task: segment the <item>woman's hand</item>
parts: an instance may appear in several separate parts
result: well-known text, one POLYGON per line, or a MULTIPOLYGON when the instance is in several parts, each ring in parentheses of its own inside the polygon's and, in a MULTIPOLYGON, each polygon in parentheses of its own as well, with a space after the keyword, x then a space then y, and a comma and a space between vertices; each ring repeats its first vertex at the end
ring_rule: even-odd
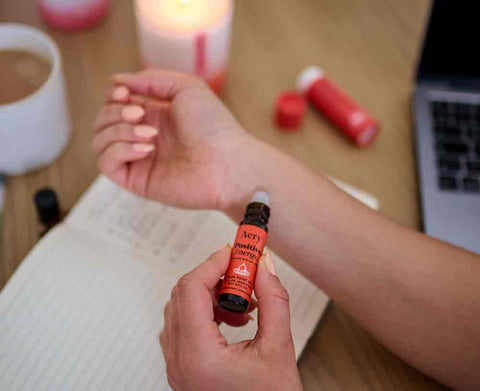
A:
MULTIPOLYGON (((255 283, 255 292, 258 302, 258 330, 255 339, 229 345, 218 329, 218 322, 225 319, 226 312, 219 312, 215 305, 219 286, 219 280, 228 267, 231 248, 226 247, 213 255, 204 263, 181 278, 173 289, 171 299, 165 307, 164 329, 160 336, 161 345, 166 360, 168 381, 171 387, 176 390, 301 390, 301 384, 296 364, 294 349, 290 328, 290 315, 288 294, 276 276, 271 255, 263 256, 260 261, 255 283)), ((240 323, 244 323, 246 315, 240 315, 240 323)))
POLYGON ((156 69, 133 74, 116 74, 111 79, 116 86, 95 122, 95 136, 93 142, 93 150, 99 156, 98 165, 104 174, 119 185, 141 196, 179 207, 221 209, 221 204, 227 202, 225 192, 234 186, 232 178, 227 183, 226 178, 231 172, 232 165, 237 164, 244 146, 255 141, 241 127, 230 113, 203 81, 191 76, 156 69))

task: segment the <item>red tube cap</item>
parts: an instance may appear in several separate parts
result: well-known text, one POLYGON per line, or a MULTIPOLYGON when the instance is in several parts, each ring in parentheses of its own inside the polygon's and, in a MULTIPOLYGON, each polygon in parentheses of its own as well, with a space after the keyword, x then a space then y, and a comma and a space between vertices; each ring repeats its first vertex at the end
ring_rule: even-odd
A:
POLYGON ((287 130, 293 130, 298 129, 301 124, 302 124, 307 106, 307 102, 305 96, 291 89, 280 94, 276 100, 275 109, 275 123, 281 128, 287 130))

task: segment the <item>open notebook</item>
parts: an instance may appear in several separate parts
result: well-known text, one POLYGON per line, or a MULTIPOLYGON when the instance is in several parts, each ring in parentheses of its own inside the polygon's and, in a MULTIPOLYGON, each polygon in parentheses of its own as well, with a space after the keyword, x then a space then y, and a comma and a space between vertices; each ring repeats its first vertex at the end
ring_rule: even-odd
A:
MULTIPOLYGON (((65 221, 39 242, 19 267, 0 295, 0 390, 126 390, 169 389, 166 379, 164 362, 158 340, 163 321, 163 306, 169 299, 171 289, 179 277, 206 259, 211 252, 234 239, 237 226, 221 213, 209 211, 185 211, 141 199, 121 189, 101 176, 83 197, 65 221)), ((297 357, 301 354, 329 300, 322 292, 277 257, 278 274, 291 295, 292 329, 297 357)), ((252 338, 256 330, 256 321, 242 328, 233 328, 223 325, 222 331, 230 342, 252 338)), ((377 206, 376 199, 349 187, 349 191, 373 207, 377 206)))

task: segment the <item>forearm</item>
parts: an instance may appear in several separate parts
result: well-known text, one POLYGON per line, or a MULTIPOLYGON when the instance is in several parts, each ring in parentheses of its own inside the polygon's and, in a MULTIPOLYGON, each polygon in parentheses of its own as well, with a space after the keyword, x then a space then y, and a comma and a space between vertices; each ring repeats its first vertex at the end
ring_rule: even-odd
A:
POLYGON ((270 194, 272 211, 269 245, 278 253, 317 285, 368 329, 389 348, 417 367, 446 383, 456 386, 480 383, 480 276, 480 258, 472 254, 434 240, 399 225, 365 207, 344 193, 323 176, 316 175, 285 155, 262 143, 253 142, 250 151, 242 156, 241 163, 232 168, 230 174, 243 179, 229 189, 228 202, 224 203, 224 210, 237 222, 241 217, 242 209, 255 189, 266 189, 270 194))

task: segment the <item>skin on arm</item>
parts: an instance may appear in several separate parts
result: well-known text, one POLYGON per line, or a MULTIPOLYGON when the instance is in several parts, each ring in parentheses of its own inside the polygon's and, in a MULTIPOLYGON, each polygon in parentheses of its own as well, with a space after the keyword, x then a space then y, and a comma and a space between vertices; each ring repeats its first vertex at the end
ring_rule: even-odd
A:
POLYGON ((260 142, 252 142, 247 153, 251 159, 244 158, 233 175, 247 179, 227 190, 222 202, 223 210, 233 219, 238 221, 243 206, 254 189, 263 188, 269 192, 272 214, 269 225, 269 246, 322 289, 387 347, 405 360, 426 373, 450 386, 467 389, 480 388, 480 257, 474 254, 436 240, 402 226, 361 204, 339 189, 325 177, 313 173, 289 157, 260 142))
POLYGON ((97 139, 112 126, 130 126, 119 110, 113 108, 119 101, 109 103, 99 117, 94 144, 98 150, 100 167, 110 178, 131 191, 149 198, 180 207, 219 209, 238 222, 254 191, 261 189, 268 191, 272 210, 270 225, 269 246, 317 285, 392 351, 419 369, 448 385, 460 388, 480 388, 480 257, 430 238, 402 226, 367 208, 340 190, 326 178, 312 172, 291 158, 246 134, 230 113, 202 82, 187 76, 157 70, 114 76, 113 83, 127 87, 132 96, 128 99, 122 98, 121 105, 140 104, 147 113, 140 123, 156 127, 160 134, 147 141, 156 149, 142 157, 133 154, 123 143, 133 143, 122 138, 120 130, 107 142, 97 139), (145 98, 155 98, 162 108, 150 107, 145 98), (124 176, 118 176, 116 171, 109 171, 112 167, 123 170, 124 176), (106 159, 105 154, 114 146, 114 151, 106 159))

